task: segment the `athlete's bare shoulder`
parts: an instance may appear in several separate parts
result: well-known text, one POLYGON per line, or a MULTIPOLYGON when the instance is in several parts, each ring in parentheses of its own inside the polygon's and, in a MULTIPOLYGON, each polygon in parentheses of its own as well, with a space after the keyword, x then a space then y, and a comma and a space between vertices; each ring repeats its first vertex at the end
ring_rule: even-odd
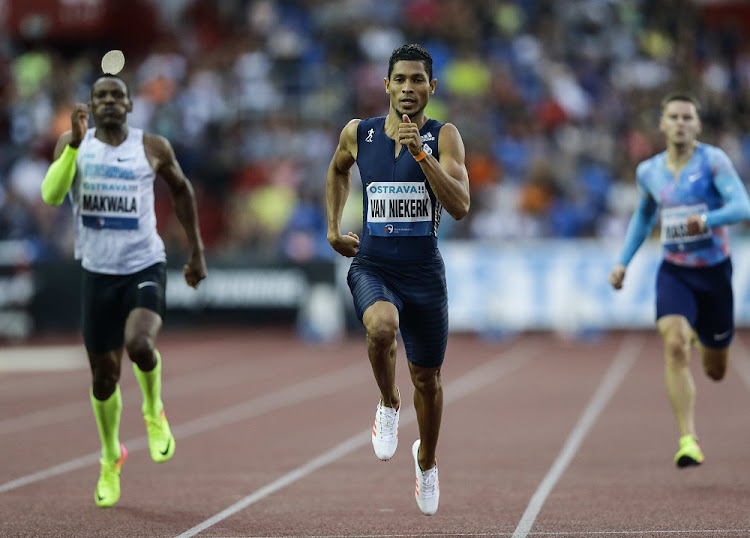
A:
POLYGON ((357 132, 358 126, 362 120, 357 118, 350 120, 342 130, 341 135, 341 140, 352 141, 356 143, 357 132))
POLYGON ((146 155, 150 163, 155 170, 159 170, 164 164, 168 164, 176 160, 175 154, 171 144, 164 136, 147 133, 143 134, 143 142, 146 155))
POLYGON ((339 151, 347 153, 354 159, 356 160, 357 154, 357 134, 358 126, 362 120, 359 119, 351 119, 341 131, 338 147, 339 151))
POLYGON ((152 152, 157 155, 164 155, 170 153, 174 153, 170 142, 164 136, 144 132, 143 139, 144 146, 147 152, 152 152))

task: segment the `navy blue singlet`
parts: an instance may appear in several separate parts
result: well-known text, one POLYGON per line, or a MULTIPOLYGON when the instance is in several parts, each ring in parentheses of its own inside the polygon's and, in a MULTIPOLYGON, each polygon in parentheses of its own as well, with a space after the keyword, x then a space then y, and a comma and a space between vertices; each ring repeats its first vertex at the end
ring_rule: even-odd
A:
MULTIPOLYGON (((437 231, 443 211, 419 165, 405 146, 395 157, 395 141, 385 134, 385 116, 360 121, 357 135, 358 148, 357 163, 363 183, 363 227, 358 254, 352 262, 347 280, 353 296, 355 309, 360 320, 367 309, 377 301, 386 301, 395 305, 399 312, 399 325, 408 361, 420 367, 438 367, 443 363, 447 343, 448 329, 447 291, 444 265, 437 246, 437 231)), ((429 119, 420 131, 423 144, 438 159, 438 136, 443 123, 429 119)))
MULTIPOLYGON (((412 156, 406 147, 402 147, 399 156, 395 158, 395 141, 385 134, 385 116, 360 121, 357 133, 358 152, 357 161, 363 184, 363 230, 359 253, 369 257, 408 261, 434 258, 437 248, 437 232, 443 208, 437 200, 419 164, 412 156)), ((429 119, 420 131, 423 143, 431 150, 434 157, 438 158, 438 136, 443 123, 429 119)))

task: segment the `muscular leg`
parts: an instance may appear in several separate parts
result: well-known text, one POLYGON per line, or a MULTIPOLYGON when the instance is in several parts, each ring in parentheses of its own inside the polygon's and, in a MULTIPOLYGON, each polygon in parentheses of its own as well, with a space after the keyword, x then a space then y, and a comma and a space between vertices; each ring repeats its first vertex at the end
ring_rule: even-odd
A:
POLYGON ((102 459, 107 462, 111 462, 120 458, 119 426, 122 407, 122 402, 118 384, 121 364, 122 348, 104 353, 88 353, 89 361, 92 373, 91 401, 96 420, 102 447, 102 459))
POLYGON ((363 319, 363 324, 367 332, 367 347, 368 355, 375 378, 381 393, 382 404, 386 407, 397 409, 401 403, 395 381, 395 374, 397 347, 396 335, 399 325, 399 314, 397 308, 391 303, 384 301, 377 301, 364 312, 363 319))
POLYGON ((657 320, 657 325, 662 337, 664 345, 665 367, 665 382, 669 399, 672 406, 681 436, 690 435, 696 438, 694 419, 694 409, 696 394, 695 385, 689 367, 692 333, 692 329, 685 317, 677 315, 667 315, 657 320))
POLYGON ((144 308, 135 308, 130 313, 127 319, 125 327, 125 347, 131 360, 136 363, 142 371, 151 371, 156 365, 155 345, 158 333, 162 325, 162 320, 160 316, 151 310, 144 308))
POLYGON ((436 465, 436 449, 441 421, 443 405, 443 394, 440 367, 430 368, 419 367, 409 363, 411 378, 415 388, 414 397, 414 404, 418 423, 421 442, 418 457, 419 465, 423 471, 430 469, 436 465))
POLYGON ((134 364, 134 370, 143 394, 143 415, 156 416, 162 411, 163 405, 161 399, 161 369, 159 363, 158 352, 155 348, 156 339, 162 324, 162 319, 157 313, 145 308, 135 308, 130 313, 125 324, 125 347, 131 360, 134 364))
POLYGON ((707 376, 715 381, 719 381, 723 379, 725 375, 727 367, 729 354, 729 347, 719 348, 710 348, 701 345, 699 349, 700 349, 702 360, 704 370, 707 376))

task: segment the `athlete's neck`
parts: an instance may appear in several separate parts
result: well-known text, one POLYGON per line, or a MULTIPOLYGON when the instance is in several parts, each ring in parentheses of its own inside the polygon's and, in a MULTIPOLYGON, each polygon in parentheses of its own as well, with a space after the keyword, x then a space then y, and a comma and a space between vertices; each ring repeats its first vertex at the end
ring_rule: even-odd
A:
POLYGON ((118 146, 127 138, 129 129, 126 123, 113 126, 97 126, 95 137, 106 144, 114 146, 118 146))
MULTIPOLYGON (((394 140, 398 140, 398 125, 404 121, 402 119, 403 113, 397 111, 393 108, 391 108, 389 113, 386 118, 384 127, 386 135, 394 140)), ((410 117, 411 122, 416 124, 420 130, 429 119, 422 111, 410 117)))
POLYGON ((689 162, 693 155, 698 143, 695 141, 688 144, 669 144, 667 151, 667 156, 666 161, 669 168, 674 170, 678 170, 684 167, 689 162))

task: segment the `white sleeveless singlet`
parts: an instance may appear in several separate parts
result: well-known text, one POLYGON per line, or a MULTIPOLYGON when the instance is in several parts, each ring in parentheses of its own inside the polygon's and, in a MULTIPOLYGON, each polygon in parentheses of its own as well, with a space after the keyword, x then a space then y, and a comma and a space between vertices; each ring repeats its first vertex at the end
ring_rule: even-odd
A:
POLYGON ((164 244, 157 232, 153 186, 156 174, 147 159, 143 142, 143 131, 129 126, 127 138, 118 146, 111 146, 95 138, 95 129, 88 129, 80 145, 76 159, 76 174, 69 193, 76 222, 75 245, 75 258, 80 259, 83 268, 92 272, 117 275, 132 274, 157 263, 166 261, 164 244))

